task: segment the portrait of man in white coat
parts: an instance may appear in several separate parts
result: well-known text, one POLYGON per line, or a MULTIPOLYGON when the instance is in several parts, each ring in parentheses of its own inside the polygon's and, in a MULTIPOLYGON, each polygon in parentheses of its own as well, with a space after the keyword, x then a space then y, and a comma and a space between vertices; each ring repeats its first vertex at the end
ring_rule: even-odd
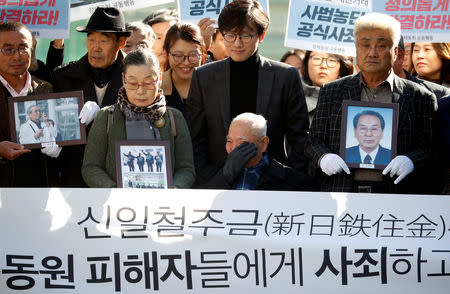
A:
POLYGON ((41 125, 41 113, 40 108, 36 105, 30 105, 27 110, 27 114, 28 118, 26 122, 20 126, 19 137, 19 144, 27 144, 40 143, 42 140, 44 134, 43 125, 41 125))

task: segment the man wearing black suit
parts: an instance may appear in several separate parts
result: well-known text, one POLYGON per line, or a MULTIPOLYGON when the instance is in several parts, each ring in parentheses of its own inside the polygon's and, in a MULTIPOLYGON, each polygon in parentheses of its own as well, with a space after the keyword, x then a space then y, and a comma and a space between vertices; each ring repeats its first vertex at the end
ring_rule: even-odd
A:
POLYGON ((346 162, 364 164, 386 165, 390 162, 391 156, 391 150, 385 148, 380 145, 380 142, 383 137, 385 122, 382 115, 375 111, 370 110, 366 110, 359 113, 353 118, 354 133, 355 137, 358 141, 358 145, 346 148, 345 157, 346 162))
POLYGON ((270 20, 257 0, 240 0, 230 2, 222 11, 218 21, 219 29, 223 36, 229 58, 196 68, 193 75, 187 102, 187 120, 190 128, 194 149, 194 156, 198 184, 205 184, 224 166, 227 156, 224 147, 231 119, 242 113, 248 112, 260 114, 266 118, 268 123, 267 135, 272 139, 268 148, 269 154, 278 161, 301 171, 306 169, 306 159, 304 155, 304 142, 306 141, 308 125, 308 115, 300 78, 296 69, 287 65, 267 59, 257 53, 258 45, 262 42, 270 20), (285 138, 290 150, 287 157, 284 145, 285 138))
POLYGON ((397 77, 393 72, 392 67, 394 63, 401 31, 399 22, 388 15, 377 13, 371 13, 356 19, 354 31, 357 61, 361 73, 337 80, 323 86, 320 91, 316 112, 313 120, 305 150, 306 155, 310 158, 313 167, 317 169, 317 175, 323 191, 364 192, 390 193, 388 192, 410 192, 404 180, 401 185, 395 186, 412 172, 423 167, 430 158, 432 113, 436 107, 434 94, 412 82, 397 77), (383 171, 356 169, 351 171, 339 155, 342 107, 342 100, 371 101, 399 104, 399 118, 397 140, 397 155, 383 171), (390 178, 395 177, 395 182, 390 178))

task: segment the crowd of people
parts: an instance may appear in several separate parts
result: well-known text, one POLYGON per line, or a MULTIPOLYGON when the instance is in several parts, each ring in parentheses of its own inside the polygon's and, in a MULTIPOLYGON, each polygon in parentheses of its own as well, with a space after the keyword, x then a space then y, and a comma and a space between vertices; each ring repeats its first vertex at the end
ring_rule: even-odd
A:
MULTIPOLYGON (((173 185, 177 188, 196 188, 262 190, 327 191, 370 193, 449 193, 450 141, 450 43, 404 43, 399 22, 386 14, 370 13, 357 19, 354 26, 356 58, 318 51, 289 50, 278 62, 262 56, 258 51, 271 21, 257 0, 234 0, 227 4, 219 15, 216 28, 213 20, 205 18, 196 25, 179 21, 176 10, 165 9, 152 12, 141 22, 126 23, 121 11, 111 7, 98 7, 85 25, 77 28, 78 32, 86 34, 86 56, 63 65, 64 40, 54 40, 50 45, 46 63, 35 59, 36 41, 26 26, 16 22, 0 23, 0 113, 4 119, 0 127, 0 187, 117 187, 115 142, 127 140, 169 141, 173 185), (83 90, 84 104, 79 114, 80 123, 86 125, 87 145, 63 146, 52 145, 39 149, 27 149, 22 144, 38 142, 40 136, 57 137, 57 126, 35 105, 26 110, 29 120, 21 126, 24 137, 16 143, 11 141, 8 98, 77 90, 83 90), (364 102, 368 105, 385 103, 398 105, 398 124, 394 127, 395 145, 385 149, 380 143, 386 124, 382 115, 369 109, 360 113, 351 121, 357 146, 342 149, 343 104, 347 101, 364 102), (360 167, 349 167, 347 163, 359 163, 360 167)), ((142 154, 126 154, 129 171, 144 171, 145 161, 148 170, 161 172, 161 163, 142 150, 142 154)), ((127 186, 136 187, 129 179, 127 186)))

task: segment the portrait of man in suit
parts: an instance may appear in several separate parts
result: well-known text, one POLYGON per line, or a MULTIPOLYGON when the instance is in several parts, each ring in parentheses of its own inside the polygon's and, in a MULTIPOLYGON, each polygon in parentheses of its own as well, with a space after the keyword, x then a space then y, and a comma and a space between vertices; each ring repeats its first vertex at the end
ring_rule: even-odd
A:
POLYGON ((383 137, 384 130, 386 125, 385 120, 379 112, 371 110, 364 110, 355 115, 353 119, 354 135, 358 142, 358 145, 346 148, 345 153, 345 161, 351 163, 386 165, 390 162, 391 156, 391 150, 380 145, 380 142, 383 137))

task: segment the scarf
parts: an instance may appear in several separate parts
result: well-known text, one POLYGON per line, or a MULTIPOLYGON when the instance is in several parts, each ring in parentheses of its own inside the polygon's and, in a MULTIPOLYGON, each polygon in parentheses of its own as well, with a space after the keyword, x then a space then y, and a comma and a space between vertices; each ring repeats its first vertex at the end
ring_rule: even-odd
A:
POLYGON ((126 92, 124 87, 119 88, 117 103, 120 109, 125 116, 128 121, 132 121, 145 119, 153 124, 162 118, 166 111, 166 103, 164 95, 163 96, 162 91, 152 104, 146 107, 139 107, 130 103, 127 97, 126 92))

